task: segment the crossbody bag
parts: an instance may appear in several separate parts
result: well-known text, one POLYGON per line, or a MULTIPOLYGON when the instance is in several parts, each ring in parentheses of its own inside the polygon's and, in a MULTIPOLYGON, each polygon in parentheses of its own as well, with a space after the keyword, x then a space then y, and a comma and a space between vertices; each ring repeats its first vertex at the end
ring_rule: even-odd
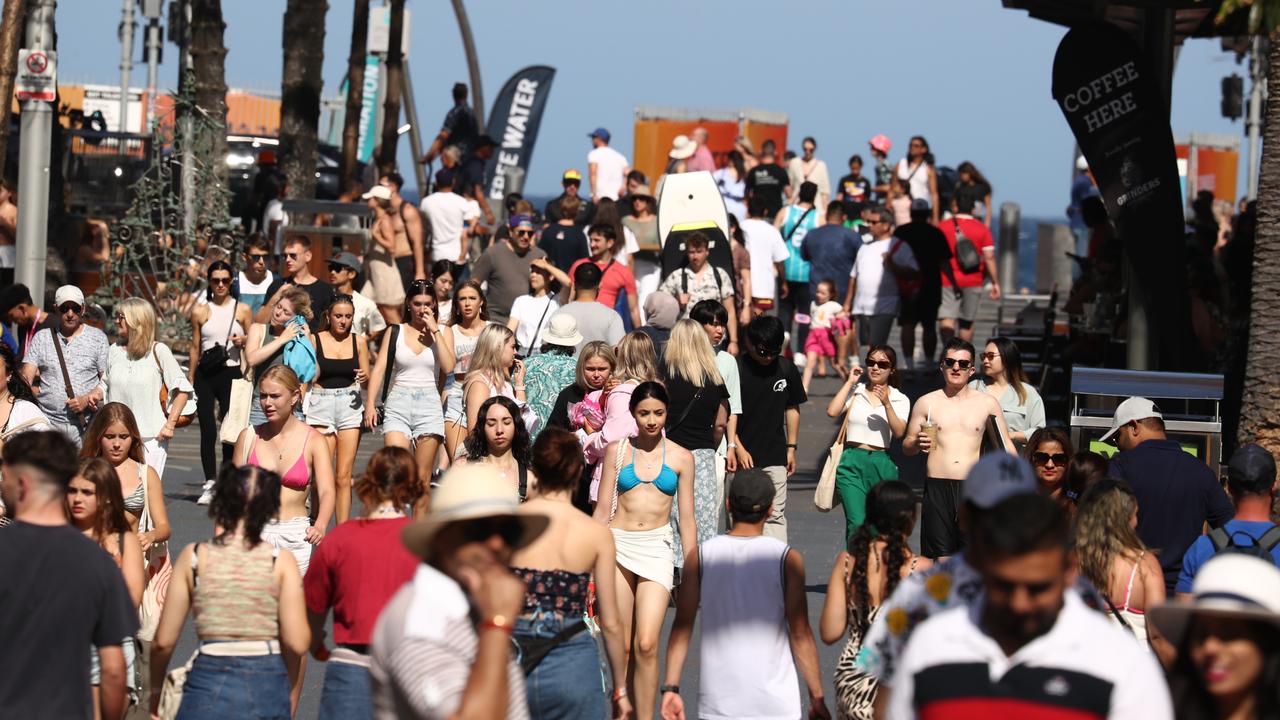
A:
MULTIPOLYGON (((57 356, 68 400, 75 397, 63 349, 56 332, 53 328, 48 328, 57 356)), ((67 416, 82 433, 86 425, 85 413, 72 411, 68 407, 67 416)))

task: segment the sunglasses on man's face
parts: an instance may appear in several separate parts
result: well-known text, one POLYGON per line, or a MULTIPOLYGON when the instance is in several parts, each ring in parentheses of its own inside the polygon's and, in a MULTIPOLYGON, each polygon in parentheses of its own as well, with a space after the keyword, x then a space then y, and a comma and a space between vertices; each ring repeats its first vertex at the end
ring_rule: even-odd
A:
POLYGON ((65 314, 72 313, 70 314, 80 315, 83 311, 83 307, 77 303, 68 302, 58 307, 60 313, 65 314))
POLYGON ((267 254, 251 253, 247 255, 247 256, 250 263, 257 263, 261 262, 265 263, 269 256, 267 254))
POLYGON ((348 266, 340 264, 334 263, 330 263, 328 267, 329 271, 333 273, 340 273, 344 271, 351 270, 348 266))
POLYGON ((512 231, 512 235, 516 237, 532 237, 534 231, 527 229, 516 229, 512 231))
POLYGON ((290 260, 296 260, 300 257, 300 253, 285 253, 285 257, 290 260))
POLYGON ((972 361, 966 359, 948 358, 944 358, 942 364, 947 368, 957 367, 962 370, 969 369, 973 366, 972 361))
POLYGON ((1042 466, 1049 464, 1051 460, 1055 466, 1065 466, 1069 459, 1067 453, 1055 453, 1051 454, 1039 451, 1032 453, 1032 460, 1035 465, 1042 466))

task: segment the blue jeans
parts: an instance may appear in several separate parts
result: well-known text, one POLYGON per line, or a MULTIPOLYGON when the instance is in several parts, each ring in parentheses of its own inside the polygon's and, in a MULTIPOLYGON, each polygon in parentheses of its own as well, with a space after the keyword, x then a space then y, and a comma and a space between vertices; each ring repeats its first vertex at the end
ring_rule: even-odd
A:
POLYGON ((319 720, 372 720, 371 676, 367 668, 354 664, 330 660, 326 666, 319 716, 319 720))
MULTIPOLYGON (((602 718, 606 710, 606 692, 601 679, 601 659, 594 638, 588 630, 582 630, 571 638, 553 648, 526 679, 526 693, 531 720, 558 718, 602 718)), ((551 638, 568 624, 583 622, 580 617, 561 618, 551 614, 539 613, 532 618, 525 616, 518 620, 514 634, 520 637, 551 638)))
POLYGON ((199 654, 186 681, 177 720, 228 720, 232 718, 251 718, 255 720, 290 720, 289 684, 283 658, 279 654, 261 656, 227 657, 199 654))

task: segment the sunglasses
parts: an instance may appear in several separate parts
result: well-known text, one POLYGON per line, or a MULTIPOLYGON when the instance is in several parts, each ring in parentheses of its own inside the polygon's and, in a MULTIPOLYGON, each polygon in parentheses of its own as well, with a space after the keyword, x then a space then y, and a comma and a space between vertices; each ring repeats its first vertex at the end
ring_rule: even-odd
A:
POLYGON ((295 260, 299 258, 300 254, 298 253, 285 253, 285 257, 290 260, 295 260))
POLYGON ((462 539, 464 543, 484 542, 496 535, 500 536, 508 547, 516 546, 523 533, 521 527, 516 523, 508 519, 488 518, 475 520, 465 524, 462 529, 462 539))
POLYGON ((999 357, 999 354, 994 352, 985 352, 980 356, 987 361, 991 361, 999 357))
POLYGON ((266 254, 251 253, 247 255, 250 263, 265 262, 270 257, 266 254))
POLYGON ((973 365, 972 361, 966 359, 948 358, 944 358, 942 361, 942 365, 948 368, 958 367, 960 369, 970 369, 973 365))
POLYGON ((781 348, 765 348, 761 347, 757 349, 758 354, 763 357, 774 357, 779 355, 781 351, 781 348))
POLYGON ((867 360, 865 365, 869 368, 874 368, 882 370, 892 370, 894 366, 889 361, 881 360, 867 360))
POLYGON ((1067 453, 1055 453, 1053 454, 1037 451, 1032 454, 1032 462, 1036 465, 1040 466, 1047 465, 1051 460, 1055 466, 1065 466, 1069 459, 1067 453))
POLYGON ((216 277, 209 280, 210 285, 213 286, 230 285, 232 282, 231 278, 228 277, 224 278, 220 278, 216 277))
POLYGON ((78 315, 83 312, 83 306, 70 302, 62 304, 58 309, 63 314, 72 313, 78 315))
POLYGON ((329 271, 333 273, 338 273, 344 271, 350 270, 354 272, 354 270, 346 265, 335 263, 330 263, 328 266, 329 271))
POLYGON ((512 235, 518 237, 532 237, 534 231, 526 229, 516 229, 512 231, 512 235))

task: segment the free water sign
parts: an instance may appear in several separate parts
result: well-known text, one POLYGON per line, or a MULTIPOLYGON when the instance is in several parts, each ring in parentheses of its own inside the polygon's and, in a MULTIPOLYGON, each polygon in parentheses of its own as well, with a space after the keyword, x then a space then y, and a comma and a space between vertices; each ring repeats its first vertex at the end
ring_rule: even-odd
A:
POLYGON ((52 102, 56 99, 56 51, 22 49, 19 53, 18 62, 18 70, 15 82, 16 95, 19 100, 32 100, 52 102))

